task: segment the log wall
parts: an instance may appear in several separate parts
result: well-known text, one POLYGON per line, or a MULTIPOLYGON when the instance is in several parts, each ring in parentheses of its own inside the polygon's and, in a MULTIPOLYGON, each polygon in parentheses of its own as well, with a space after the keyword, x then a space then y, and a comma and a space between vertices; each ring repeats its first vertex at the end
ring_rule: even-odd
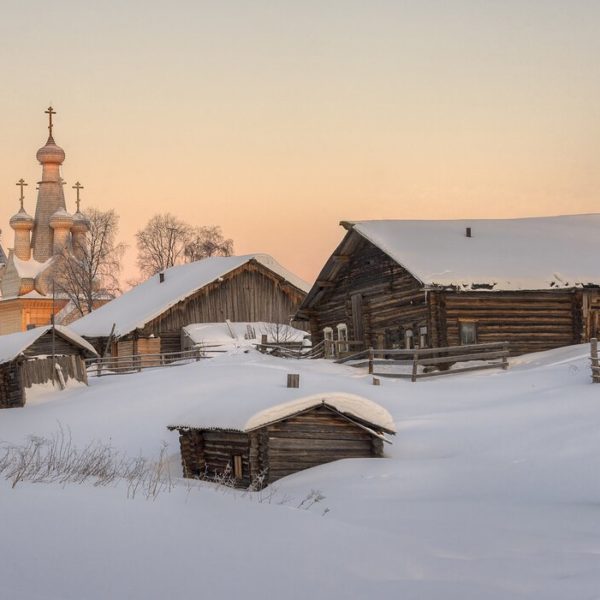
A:
POLYGON ((268 453, 264 453, 262 468, 268 471, 268 482, 272 482, 295 472, 344 458, 360 458, 382 455, 381 441, 356 425, 325 407, 320 407, 310 411, 271 425, 266 428, 267 433, 268 453))
POLYGON ((347 261, 337 273, 334 282, 323 281, 324 290, 319 299, 309 312, 313 345, 323 340, 323 329, 330 326, 337 336, 336 326, 341 323, 347 324, 349 340, 364 341, 366 346, 393 348, 404 347, 404 331, 410 329, 417 340, 420 326, 428 326, 429 311, 425 293, 420 282, 383 252, 362 238, 348 257, 347 261))
POLYGON ((544 292, 472 292, 454 293, 444 292, 437 294, 437 312, 440 322, 445 322, 446 338, 447 345, 460 345, 459 325, 461 320, 476 322, 477 342, 482 343, 500 341, 509 341, 512 355, 544 350, 582 342, 583 318, 580 292, 564 291, 556 291, 544 292))
POLYGON ((0 365, 0 409, 5 408, 12 408, 25 406, 25 396, 19 370, 17 361, 13 361, 0 365))

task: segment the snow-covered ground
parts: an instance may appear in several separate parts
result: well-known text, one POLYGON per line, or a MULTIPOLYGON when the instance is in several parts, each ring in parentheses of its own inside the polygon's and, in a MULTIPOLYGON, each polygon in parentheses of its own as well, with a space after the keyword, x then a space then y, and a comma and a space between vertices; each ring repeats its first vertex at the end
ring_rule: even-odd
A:
POLYGON ((126 487, 19 483, 13 490, 6 480, 0 480, 0 597, 13 600, 152 599, 187 597, 264 599, 379 598, 466 600, 528 598, 565 600, 600 598, 600 387, 590 383, 587 345, 512 359, 510 370, 443 377, 417 382, 386 380, 374 387, 364 371, 320 361, 293 361, 247 352, 139 374, 92 379, 90 387, 35 393, 24 408, 0 411, 0 440, 21 444, 29 434, 52 435, 60 424, 80 447, 98 438, 131 455, 157 456, 162 442, 167 442, 174 469, 178 469, 178 436, 165 428, 187 414, 202 411, 209 426, 245 418, 271 401, 281 402, 324 391, 351 392, 378 402, 394 416, 397 433, 385 459, 346 460, 298 473, 257 494, 236 492, 205 483, 179 481, 174 489, 148 501, 141 495, 128 500, 126 487), (300 390, 285 388, 286 373, 300 372, 300 390))

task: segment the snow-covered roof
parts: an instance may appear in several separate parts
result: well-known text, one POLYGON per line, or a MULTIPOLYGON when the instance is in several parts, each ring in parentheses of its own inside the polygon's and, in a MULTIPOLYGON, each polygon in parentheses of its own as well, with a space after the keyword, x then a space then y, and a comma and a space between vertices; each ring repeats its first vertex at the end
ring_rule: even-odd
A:
POLYGON ((87 337, 108 336, 114 323, 115 325, 114 335, 118 337, 142 327, 168 309, 196 292, 203 287, 215 281, 252 260, 263 265, 302 291, 308 291, 309 285, 283 267, 267 254, 252 254, 243 256, 213 257, 167 269, 164 273, 164 282, 160 283, 158 274, 75 322, 71 326, 74 331, 87 337))
POLYGON ((600 213, 565 216, 483 220, 387 220, 344 222, 344 226, 368 240, 405 268, 426 286, 451 286, 462 289, 521 290, 538 290, 583 287, 589 285, 600 285, 600 213), (466 227, 471 227, 471 237, 466 236, 466 227))
POLYGON ((263 334, 267 336, 267 343, 288 342, 302 342, 305 337, 309 335, 308 332, 300 330, 286 324, 279 324, 263 322, 225 322, 223 323, 206 323, 192 324, 183 328, 185 333, 194 344, 215 345, 226 345, 234 341, 241 342, 245 341, 249 343, 260 341, 263 334))
MULTIPOLYGON (((21 332, 3 335, 0 336, 0 364, 11 361, 21 354, 38 339, 51 330, 52 325, 46 325, 21 332)), ((56 332, 73 343, 85 349, 93 355, 97 355, 96 351, 88 342, 68 328, 63 326, 56 325, 56 332)))
POLYGON ((249 406, 242 402, 236 403, 236 409, 234 413, 229 403, 223 402, 220 415, 218 407, 213 406, 209 415, 205 406, 201 407, 180 419, 176 425, 170 425, 172 429, 184 428, 201 429, 224 429, 247 432, 284 419, 318 406, 325 405, 330 407, 348 417, 374 426, 388 433, 395 433, 395 426, 393 418, 386 409, 372 401, 358 395, 342 392, 324 392, 278 404, 273 404, 272 400, 265 399, 263 408, 251 415, 247 414, 247 407, 251 406, 256 410, 258 402, 254 401, 249 406))
POLYGON ((35 279, 40 272, 44 271, 49 266, 53 259, 53 257, 44 262, 39 262, 33 259, 25 260, 20 259, 15 255, 13 255, 13 262, 18 275, 22 278, 28 278, 35 279))

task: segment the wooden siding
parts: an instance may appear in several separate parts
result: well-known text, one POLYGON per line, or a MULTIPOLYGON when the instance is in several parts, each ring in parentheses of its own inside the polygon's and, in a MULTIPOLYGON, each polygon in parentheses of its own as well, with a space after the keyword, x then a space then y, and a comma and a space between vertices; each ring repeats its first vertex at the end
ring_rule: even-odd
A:
POLYGON ((180 446, 184 477, 217 477, 225 471, 228 465, 233 465, 233 456, 242 456, 243 476, 235 484, 240 487, 247 487, 252 484, 257 485, 261 476, 263 486, 295 472, 337 460, 348 458, 383 457, 383 441, 378 437, 371 434, 362 427, 326 407, 318 407, 308 411, 248 433, 223 430, 208 430, 180 429, 180 446))
POLYGON ((268 481, 272 482, 295 472, 344 458, 360 458, 380 455, 377 442, 381 441, 353 423, 325 407, 320 407, 310 411, 271 425, 267 429, 268 455, 268 464, 261 467, 268 469, 268 481))
MULTIPOLYGON (((50 330, 35 341, 22 353, 26 356, 30 357, 42 355, 51 355, 53 351, 52 335, 52 331, 50 330)), ((54 353, 58 355, 86 355, 87 353, 84 349, 61 336, 57 331, 55 336, 54 345, 54 353)))
POLYGON ((439 306, 439 296, 443 297, 442 310, 447 336, 447 345, 460 345, 459 326, 461 320, 475 322, 477 330, 477 342, 509 341, 512 354, 519 354, 544 350, 581 342, 582 334, 582 317, 580 293, 567 291, 551 291, 547 292, 473 292, 453 293, 445 292, 435 297, 439 306))
POLYGON ((14 361, 0 365, 0 409, 7 408, 14 408, 24 406, 25 400, 25 395, 17 361, 14 361))
POLYGON ((323 339, 323 329, 330 326, 336 333, 336 326, 341 323, 347 324, 349 339, 362 341, 368 346, 378 347, 383 345, 390 347, 402 345, 405 330, 412 329, 416 340, 420 326, 428 326, 428 307, 425 294, 419 281, 384 253, 361 237, 337 272, 334 281, 321 283, 323 290, 308 312, 310 318, 313 343, 317 343, 323 339), (360 339, 360 327, 364 333, 360 339))

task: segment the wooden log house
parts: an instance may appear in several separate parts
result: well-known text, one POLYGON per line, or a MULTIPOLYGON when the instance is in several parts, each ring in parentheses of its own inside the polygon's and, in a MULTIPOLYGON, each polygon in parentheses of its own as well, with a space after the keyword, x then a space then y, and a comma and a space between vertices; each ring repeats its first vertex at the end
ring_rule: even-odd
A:
POLYGON ((189 478, 223 479, 225 473, 229 482, 238 487, 257 489, 295 472, 344 458, 383 457, 385 434, 395 435, 393 419, 384 408, 368 400, 354 395, 337 393, 315 395, 267 408, 252 416, 242 427, 210 427, 201 424, 203 416, 197 415, 184 419, 182 423, 168 427, 179 432, 183 474, 189 478))
POLYGON ((191 263, 173 267, 153 276, 143 283, 72 324, 72 329, 91 342, 101 354, 107 346, 112 356, 128 356, 133 354, 177 352, 182 351, 182 329, 190 324, 223 322, 227 320, 252 322, 289 323, 309 288, 307 284, 284 268, 268 255, 259 254, 236 257, 214 257, 191 263))
POLYGON ((360 342, 348 347, 350 351, 368 347, 385 348, 440 347, 507 340, 514 355, 584 342, 600 333, 600 263, 597 258, 600 241, 600 214, 522 219, 435 221, 381 221, 341 222, 347 233, 323 268, 296 315, 296 319, 309 321, 313 344, 325 339, 360 342))
POLYGON ((84 359, 96 355, 94 348, 87 342, 65 327, 56 326, 53 334, 52 326, 44 326, 17 333, 0 336, 0 408, 11 408, 24 406, 26 399, 26 390, 35 384, 46 383, 62 377, 65 381, 73 379, 87 384, 87 375, 84 359), (60 371, 60 376, 56 369, 57 364, 60 371))

